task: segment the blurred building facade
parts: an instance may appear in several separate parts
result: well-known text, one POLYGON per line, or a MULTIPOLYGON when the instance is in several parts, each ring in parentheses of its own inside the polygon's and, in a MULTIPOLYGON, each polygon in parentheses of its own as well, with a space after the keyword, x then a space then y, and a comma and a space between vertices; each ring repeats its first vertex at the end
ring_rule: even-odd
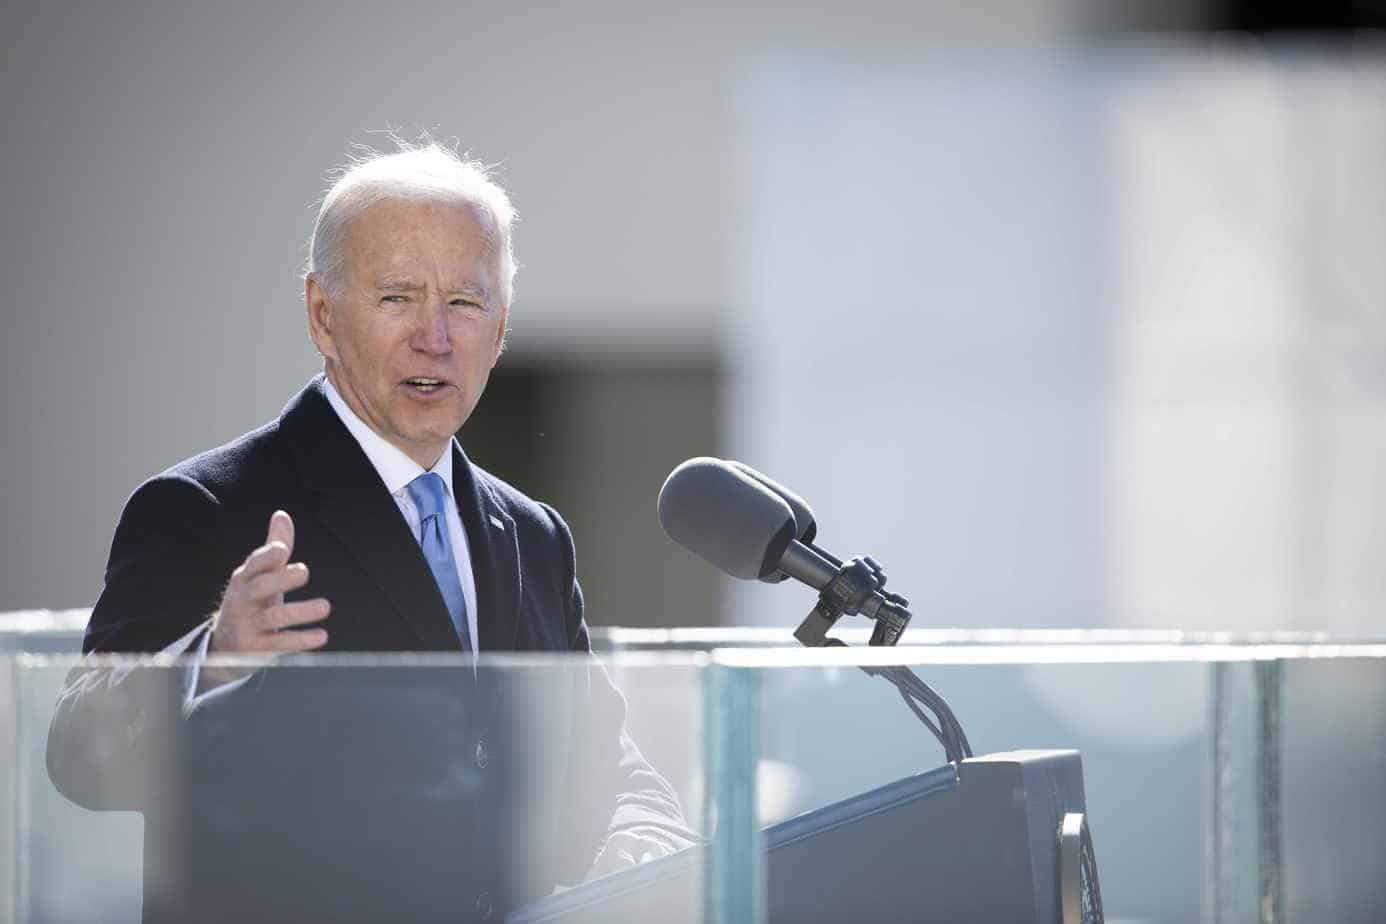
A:
MULTIPOLYGON (((742 309, 729 324, 731 448, 820 503, 820 536, 845 554, 875 553, 931 624, 972 626, 1137 626, 1214 629, 1288 628, 1362 634, 1380 631, 1386 534, 1379 525, 1386 411, 1381 384, 1386 225, 1386 70, 1376 49, 1222 40, 1209 44, 1115 42, 1082 50, 947 55, 867 65, 830 56, 780 57, 754 74, 745 94, 747 245, 739 249, 742 309)), ((740 590, 738 610, 781 624, 803 616, 804 601, 740 590)))
POLYGON ((509 351, 463 440, 474 457, 564 510, 576 531, 592 621, 609 625, 793 624, 810 603, 803 590, 730 587, 661 536, 653 499, 668 468, 694 454, 737 455, 794 485, 817 505, 833 549, 878 554, 930 624, 1368 627, 1384 588, 1369 562, 1383 539, 1373 522, 1374 473, 1386 440, 1377 376, 1382 295, 1382 71, 1369 44, 1292 52, 1228 37, 1138 42, 1112 34, 1145 24, 1171 28, 1250 23, 1249 14, 1192 3, 1119 9, 1103 3, 654 6, 616 1, 575 11, 435 3, 403 11, 320 6, 69 10, 37 6, 9 12, 0 106, 7 119, 3 277, 11 283, 0 362, 7 470, 0 496, 0 609, 91 603, 122 501, 142 478, 267 420, 319 366, 304 332, 297 275, 324 169, 375 128, 432 129, 499 163, 519 207, 517 292, 509 351))

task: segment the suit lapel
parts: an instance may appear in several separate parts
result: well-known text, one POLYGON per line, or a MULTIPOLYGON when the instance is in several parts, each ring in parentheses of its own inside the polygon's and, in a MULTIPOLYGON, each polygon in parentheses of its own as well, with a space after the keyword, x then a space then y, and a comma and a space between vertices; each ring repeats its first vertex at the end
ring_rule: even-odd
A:
POLYGON ((446 606, 417 544, 399 510, 368 458, 327 402, 319 375, 286 408, 279 425, 296 463, 301 483, 314 497, 318 517, 354 557, 363 572, 372 577, 419 641, 421 650, 458 650, 459 646, 446 606))
POLYGON ((517 534, 513 520, 478 474, 455 440, 453 446, 453 483, 461 520, 467 534, 477 599, 477 624, 480 651, 509 651, 515 649, 519 623, 518 619, 522 588, 517 534))

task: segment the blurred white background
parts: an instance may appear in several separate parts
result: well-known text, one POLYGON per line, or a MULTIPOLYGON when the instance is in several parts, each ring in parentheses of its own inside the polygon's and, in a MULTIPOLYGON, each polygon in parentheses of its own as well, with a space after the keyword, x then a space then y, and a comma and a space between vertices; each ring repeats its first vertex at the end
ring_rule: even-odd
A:
MULTIPOLYGON (((672 465, 700 453, 741 458, 798 490, 818 509, 821 543, 842 555, 875 554, 924 626, 1318 629, 1352 635, 1381 633, 1386 486, 1386 48, 1365 2, 1330 5, 1317 17, 1255 0, 932 2, 478 4, 151 3, 10 5, 0 16, 0 278, 5 285, 0 344, 0 610, 91 604, 122 502, 143 478, 269 420, 320 366, 304 331, 298 274, 324 175, 356 143, 387 144, 379 129, 431 130, 498 165, 521 213, 510 348, 462 441, 476 459, 560 508, 574 526, 591 622, 610 625, 797 625, 813 601, 804 588, 730 584, 663 537, 653 499, 672 465)), ((1115 907, 1152 920, 1189 920, 1204 897, 1163 884, 1198 880, 1209 710, 1202 672, 1117 669, 940 673, 984 751, 1024 744, 1082 746, 1096 825, 1132 851, 1109 866, 1115 907)), ((922 767, 938 757, 876 715, 878 690, 822 698, 793 687, 765 746, 784 814, 922 767)), ((632 697, 645 742, 689 748, 693 738, 666 718, 670 695, 632 697)), ((1323 710, 1373 727, 1381 698, 1361 684, 1323 710)), ((53 697, 33 698, 42 729, 53 697)))
POLYGON ((432 129, 499 165, 522 214, 511 349, 464 441, 476 458, 558 505, 574 523, 594 623, 795 625, 811 601, 802 591, 727 585, 661 535, 652 507, 662 476, 680 459, 705 452, 743 458, 801 491, 819 508, 824 543, 842 554, 875 553, 927 625, 1289 627, 1371 632, 1383 597, 1376 483, 1386 439, 1380 372, 1386 231, 1386 67, 1369 32, 1312 37, 1208 31, 1256 21, 1256 4, 774 4, 698 7, 613 1, 576 9, 485 5, 35 5, 7 10, 0 73, 4 173, 0 275, 7 283, 0 363, 5 465, 0 500, 0 609, 89 605, 98 592, 109 538, 124 499, 144 477, 268 420, 319 366, 304 332, 297 274, 324 172, 379 128, 432 129))

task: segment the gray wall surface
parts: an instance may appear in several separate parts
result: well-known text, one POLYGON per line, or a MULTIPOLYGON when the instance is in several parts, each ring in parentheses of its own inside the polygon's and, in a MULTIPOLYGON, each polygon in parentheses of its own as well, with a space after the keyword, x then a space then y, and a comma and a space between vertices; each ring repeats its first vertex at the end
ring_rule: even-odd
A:
POLYGON ((372 130, 434 128, 501 166, 522 216, 512 350, 541 357, 600 350, 711 355, 717 348, 717 315, 727 304, 726 232, 743 217, 736 194, 732 95, 746 60, 767 48, 834 47, 856 56, 946 45, 1054 41, 1092 26, 1102 5, 1065 0, 1024 4, 864 3, 694 5, 612 2, 544 8, 515 4, 31 4, 8 7, 0 24, 0 176, 0 277, 6 284, 0 375, 5 470, 0 499, 0 609, 86 605, 96 597, 112 528, 124 499, 142 478, 270 419, 318 366, 304 331, 297 274, 324 172, 372 130))

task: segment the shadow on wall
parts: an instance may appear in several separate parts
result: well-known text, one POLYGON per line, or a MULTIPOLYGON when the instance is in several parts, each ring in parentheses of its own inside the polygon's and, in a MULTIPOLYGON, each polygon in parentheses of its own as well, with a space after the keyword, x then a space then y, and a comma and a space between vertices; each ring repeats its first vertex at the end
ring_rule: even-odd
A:
POLYGON ((686 357, 596 360, 567 364, 507 357, 494 372, 486 393, 460 437, 472 460, 558 510, 573 529, 589 624, 645 627, 720 625, 719 580, 714 570, 668 540, 658 523, 654 506, 659 488, 671 469, 686 458, 718 452, 721 371, 713 359, 686 357))

